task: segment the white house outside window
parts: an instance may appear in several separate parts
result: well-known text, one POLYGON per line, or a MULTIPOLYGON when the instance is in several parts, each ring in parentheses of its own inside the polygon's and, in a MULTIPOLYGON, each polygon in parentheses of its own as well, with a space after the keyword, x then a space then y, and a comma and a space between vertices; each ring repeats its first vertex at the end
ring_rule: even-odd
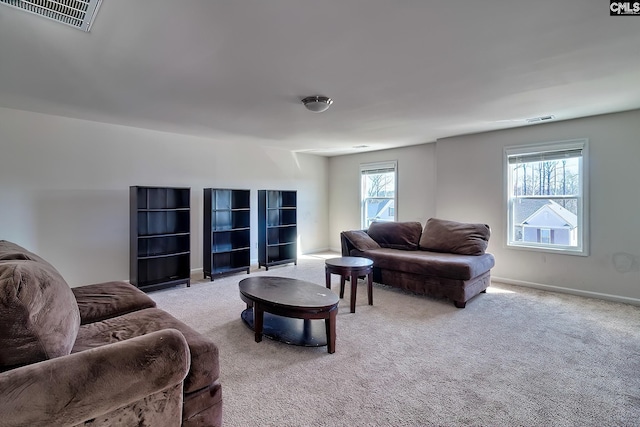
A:
POLYGON ((361 225, 364 230, 374 221, 396 221, 396 201, 397 161, 391 161, 387 162, 360 164, 361 184, 361 225))
POLYGON ((588 256, 588 145, 586 139, 512 147, 506 147, 504 151, 506 183, 507 225, 507 247, 513 247, 588 256))

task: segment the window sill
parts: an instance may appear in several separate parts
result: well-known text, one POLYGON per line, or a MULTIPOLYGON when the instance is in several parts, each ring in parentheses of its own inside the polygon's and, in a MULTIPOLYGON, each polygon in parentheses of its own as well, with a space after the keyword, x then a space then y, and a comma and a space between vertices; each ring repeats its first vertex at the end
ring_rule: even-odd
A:
POLYGON ((584 249, 555 248, 535 245, 527 244, 519 244, 507 243, 505 248, 509 249, 522 250, 549 253, 562 255, 581 256, 585 257, 589 255, 588 250, 584 249))

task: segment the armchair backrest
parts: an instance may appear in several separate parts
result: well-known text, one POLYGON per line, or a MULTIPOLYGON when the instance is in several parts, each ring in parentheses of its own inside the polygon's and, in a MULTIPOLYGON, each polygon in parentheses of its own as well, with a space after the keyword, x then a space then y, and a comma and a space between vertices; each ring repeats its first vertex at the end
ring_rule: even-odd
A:
POLYGON ((71 289, 56 269, 52 265, 18 245, 5 241, 0 241, 0 372, 17 367, 69 354, 76 339, 80 324, 79 310, 75 298, 71 289))

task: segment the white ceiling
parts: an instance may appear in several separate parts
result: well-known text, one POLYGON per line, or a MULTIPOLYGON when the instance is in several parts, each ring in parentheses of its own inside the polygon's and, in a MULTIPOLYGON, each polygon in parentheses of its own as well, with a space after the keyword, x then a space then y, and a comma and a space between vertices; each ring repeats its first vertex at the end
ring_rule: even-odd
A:
POLYGON ((89 34, 0 4, 0 106, 23 110, 214 138, 223 141, 245 140, 289 150, 326 155, 351 153, 355 146, 366 145, 365 151, 431 142, 443 137, 527 125, 522 119, 550 115, 560 120, 640 108, 640 16, 610 16, 607 0, 244 0, 222 1, 188 0, 104 0, 89 34), (308 95, 329 95, 335 103, 322 114, 307 112, 299 100, 308 95))

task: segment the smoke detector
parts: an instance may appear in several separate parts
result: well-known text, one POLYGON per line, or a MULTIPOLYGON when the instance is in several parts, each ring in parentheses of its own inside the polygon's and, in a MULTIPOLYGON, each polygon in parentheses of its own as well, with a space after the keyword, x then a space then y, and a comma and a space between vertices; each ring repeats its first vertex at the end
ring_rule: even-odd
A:
POLYGON ((86 32, 89 32, 98 10, 103 0, 0 0, 0 3, 18 9, 79 29, 86 32))

